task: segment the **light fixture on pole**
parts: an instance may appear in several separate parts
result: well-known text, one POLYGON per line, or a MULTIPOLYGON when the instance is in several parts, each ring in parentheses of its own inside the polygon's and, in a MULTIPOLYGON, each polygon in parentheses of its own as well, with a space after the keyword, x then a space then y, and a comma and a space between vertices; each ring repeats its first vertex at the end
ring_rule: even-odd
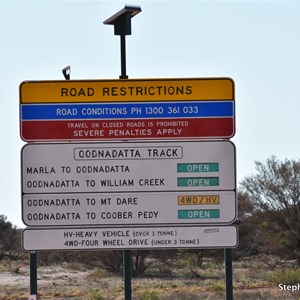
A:
POLYGON ((141 10, 142 9, 138 6, 125 6, 124 8, 103 22, 104 24, 109 25, 114 25, 114 34, 120 36, 121 54, 121 74, 120 79, 128 79, 128 77, 126 73, 126 53, 125 36, 127 35, 131 35, 131 18, 138 14, 141 10))
POLYGON ((66 80, 70 80, 71 66, 67 65, 69 66, 67 66, 62 69, 62 72, 66 80))

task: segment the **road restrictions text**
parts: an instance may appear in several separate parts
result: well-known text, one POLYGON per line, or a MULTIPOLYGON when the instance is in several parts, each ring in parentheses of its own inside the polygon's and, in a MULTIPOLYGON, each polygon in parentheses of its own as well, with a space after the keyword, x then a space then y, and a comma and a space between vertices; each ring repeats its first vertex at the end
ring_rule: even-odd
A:
POLYGON ((81 140, 166 139, 177 138, 175 139, 200 138, 206 139, 215 138, 231 138, 235 133, 235 107, 233 82, 229 78, 204 79, 193 79, 162 80, 160 85, 156 80, 98 81, 85 81, 23 82, 20 87, 20 128, 21 138, 26 141, 58 141, 81 140))

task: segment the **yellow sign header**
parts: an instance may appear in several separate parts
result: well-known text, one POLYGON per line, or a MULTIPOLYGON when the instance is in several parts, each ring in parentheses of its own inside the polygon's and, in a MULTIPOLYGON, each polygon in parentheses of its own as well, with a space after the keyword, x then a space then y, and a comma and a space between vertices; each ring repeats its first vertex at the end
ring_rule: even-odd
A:
POLYGON ((234 100, 234 83, 232 79, 228 78, 189 78, 185 79, 152 79, 94 80, 77 80, 55 81, 25 81, 20 84, 20 104, 31 103, 64 103, 105 102, 129 102, 152 101, 191 101, 196 100, 211 101, 234 100))

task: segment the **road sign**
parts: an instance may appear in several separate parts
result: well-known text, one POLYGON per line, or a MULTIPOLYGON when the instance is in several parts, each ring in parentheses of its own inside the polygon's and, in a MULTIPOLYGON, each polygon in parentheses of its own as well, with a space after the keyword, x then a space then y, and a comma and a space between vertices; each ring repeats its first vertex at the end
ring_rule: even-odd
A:
POLYGON ((127 193, 111 193, 67 194, 25 194, 23 197, 22 214, 24 223, 29 226, 78 226, 93 225, 102 226, 125 225, 145 225, 150 224, 169 225, 216 224, 230 224, 235 220, 236 214, 236 199, 234 191, 220 191, 209 192, 177 192, 127 193))
POLYGON ((113 143, 29 144, 24 146, 22 150, 22 187, 23 201, 22 210, 24 223, 29 226, 77 226, 90 225, 105 226, 126 224, 131 225, 160 224, 167 225, 185 224, 230 224, 235 220, 236 212, 235 147, 230 141, 178 141, 176 142, 113 143))
POLYGON ((72 228, 39 228, 35 229, 31 228, 25 229, 22 234, 23 248, 28 251, 53 250, 81 250, 140 249, 163 249, 196 248, 234 248, 238 245, 237 230, 235 226, 230 225, 228 226, 218 226, 176 227, 150 227, 128 228, 122 226, 122 228, 88 228, 84 227, 72 228))
POLYGON ((206 141, 146 143, 72 143, 26 144, 22 150, 22 193, 27 194, 72 193, 115 193, 122 192, 126 193, 139 192, 209 191, 233 190, 236 188, 235 165, 235 148, 232 142, 226 141, 206 141))
POLYGON ((23 82, 20 87, 20 129, 22 139, 26 141, 51 141, 92 140, 171 139, 204 138, 230 138, 235 134, 234 82, 228 78, 193 78, 191 79, 160 79, 134 80, 54 81, 23 82))
POLYGON ((223 100, 232 100, 234 97, 234 84, 231 78, 184 78, 180 79, 137 79, 115 80, 90 80, 46 81, 25 81, 20 84, 20 97, 21 103, 62 103, 99 102, 99 100, 105 102, 120 102, 161 101, 206 99, 210 101, 223 100))

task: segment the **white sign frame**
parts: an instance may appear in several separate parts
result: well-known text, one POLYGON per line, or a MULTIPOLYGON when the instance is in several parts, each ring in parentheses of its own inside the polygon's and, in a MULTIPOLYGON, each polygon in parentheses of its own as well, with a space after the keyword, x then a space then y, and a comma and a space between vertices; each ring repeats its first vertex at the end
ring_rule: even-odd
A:
POLYGON ((179 141, 181 142, 148 143, 79 143, 50 143, 28 144, 23 147, 21 152, 22 178, 22 194, 72 193, 149 192, 192 191, 211 191, 236 190, 236 157, 234 144, 229 141, 193 141, 189 142, 179 141), (179 173, 176 169, 178 163, 187 164, 191 166, 199 164, 218 163, 220 172, 197 172, 179 173), (105 155, 99 159, 99 153, 105 155), (163 153, 164 157, 157 157, 163 153), (185 182, 183 184, 179 183, 180 180, 185 182))
POLYGON ((238 231, 237 227, 233 225, 227 226, 213 226, 173 227, 142 227, 102 228, 95 228, 91 227, 87 228, 82 227, 74 228, 28 228, 22 231, 23 250, 27 251, 36 251, 59 250, 65 251, 70 250, 114 250, 137 249, 169 249, 192 248, 235 248, 238 244, 238 231))
POLYGON ((197 224, 232 224, 237 216, 236 197, 234 191, 215 191, 211 192, 205 191, 196 193, 196 192, 135 193, 119 194, 113 193, 107 194, 41 194, 33 195, 31 194, 23 195, 22 210, 23 223, 29 226, 84 226, 89 225, 100 226, 129 225, 149 225, 158 224, 163 225, 170 224, 175 225, 184 224, 188 225, 197 224))

